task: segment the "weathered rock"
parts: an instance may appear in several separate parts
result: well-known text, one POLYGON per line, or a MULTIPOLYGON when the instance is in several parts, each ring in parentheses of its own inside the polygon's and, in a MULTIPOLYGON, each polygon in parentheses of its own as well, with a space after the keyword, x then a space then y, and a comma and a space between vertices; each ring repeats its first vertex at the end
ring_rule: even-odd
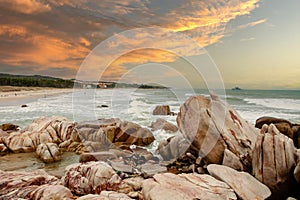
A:
POLYGON ((236 170, 241 171, 239 170, 244 170, 243 164, 241 163, 239 158, 237 156, 227 149, 225 149, 224 154, 222 165, 227 166, 236 170))
POLYGON ((9 123, 5 124, 3 124, 0 126, 0 130, 1 129, 4 131, 17 131, 19 128, 19 126, 9 123))
POLYGON ((132 174, 134 171, 133 172, 133 167, 131 165, 127 164, 122 160, 114 160, 109 162, 112 168, 116 171, 126 173, 132 174))
POLYGON ((140 146, 146 146, 150 144, 154 141, 154 137, 151 131, 136 124, 131 122, 123 121, 123 122, 119 119, 98 119, 100 120, 89 122, 83 122, 78 124, 75 128, 83 141, 89 141, 98 142, 99 145, 103 147, 109 147, 113 143, 120 145, 130 145, 134 144, 140 146))
POLYGON ((294 171, 294 175, 295 179, 298 183, 300 186, 300 163, 299 161, 294 171))
POLYGON ((57 144, 53 143, 41 143, 43 144, 39 144, 36 150, 36 152, 38 156, 42 161, 47 163, 49 162, 53 162, 60 161, 61 159, 61 152, 60 152, 57 144))
POLYGON ((220 199, 237 199, 235 194, 229 187, 228 185, 208 175, 190 174, 184 174, 176 175, 169 173, 162 174, 156 174, 153 178, 147 179, 143 182, 143 187, 142 192, 145 200, 168 200, 199 199, 211 199, 215 200, 220 199))
POLYGON ((35 151, 38 145, 42 143, 57 143, 57 144, 70 139, 73 137, 72 134, 77 134, 72 132, 74 124, 61 117, 53 117, 45 118, 47 117, 42 117, 36 120, 35 120, 28 126, 22 130, 17 132, 13 132, 9 134, 9 136, 4 139, 3 142, 11 151, 16 152, 31 152, 35 151))
POLYGON ((167 154, 174 156, 182 155, 188 151, 192 153, 197 158, 198 156, 202 157, 205 164, 213 163, 220 164, 222 163, 225 149, 227 149, 237 156, 242 164, 244 169, 251 169, 251 154, 259 131, 242 118, 228 105, 215 96, 212 96, 212 101, 202 96, 193 96, 188 99, 180 109, 180 112, 177 117, 177 124, 183 136, 177 135, 171 139, 171 141, 159 146, 159 151, 165 159, 167 154), (180 146, 183 151, 178 151, 180 146), (186 146, 190 147, 184 151, 186 146), (184 144, 183 140, 187 140, 184 144))
POLYGON ((261 127, 265 124, 267 125, 274 124, 279 131, 281 133, 287 136, 292 139, 293 139, 295 146, 298 147, 298 132, 300 132, 297 127, 300 125, 294 124, 293 124, 287 120, 283 119, 276 118, 272 117, 262 117, 258 119, 257 118, 255 126, 258 128, 263 128, 261 127))
POLYGON ((173 132, 177 132, 178 130, 177 126, 163 119, 160 118, 158 119, 154 122, 153 121, 150 127, 151 127, 153 131, 157 130, 161 129, 166 131, 173 132))
POLYGON ((298 124, 296 124, 292 126, 292 128, 294 136, 294 143, 295 147, 300 148, 300 125, 298 124))
POLYGON ((79 162, 83 162, 96 161, 105 161, 110 160, 118 158, 117 157, 114 153, 106 151, 102 151, 104 152, 94 152, 84 153, 80 155, 80 157, 79 162))
POLYGON ((129 200, 132 198, 129 198, 126 194, 114 192, 115 191, 102 191, 100 195, 95 195, 91 194, 83 196, 78 198, 77 200, 129 200))
POLYGON ((287 121, 289 120, 282 119, 271 117, 261 117, 257 119, 255 125, 255 127, 261 129, 264 124, 271 125, 269 124, 285 123, 289 124, 289 126, 292 126, 291 122, 287 121))
POLYGON ((170 107, 167 105, 159 105, 158 107, 157 105, 153 111, 153 115, 170 115, 171 111, 170 112, 170 107))
POLYGON ((278 131, 275 125, 271 124, 270 126, 265 125, 262 129, 262 134, 258 138, 256 142, 255 147, 253 151, 253 159, 252 164, 253 170, 252 174, 260 181, 266 185, 274 192, 280 191, 279 193, 283 195, 291 189, 292 181, 293 177, 292 173, 294 168, 296 164, 295 157, 295 150, 292 139, 289 138, 278 131))
POLYGON ((128 178, 123 180, 124 182, 125 183, 131 187, 132 187, 134 191, 138 191, 142 189, 142 185, 144 180, 142 177, 138 176, 130 178, 128 178))
POLYGON ((70 190, 67 188, 61 185, 50 185, 46 184, 38 187, 33 191, 30 194, 30 199, 37 200, 46 200, 50 199, 61 200, 70 200, 74 199, 74 197, 70 190))
POLYGON ((248 173, 244 172, 239 172, 233 169, 226 166, 218 165, 214 164, 210 164, 207 168, 210 174, 211 175, 217 179, 223 181, 229 185, 235 192, 239 197, 239 198, 247 200, 250 199, 264 199, 268 198, 271 194, 271 192, 268 187, 261 183, 253 177, 248 173))
POLYGON ((44 170, 39 170, 31 172, 21 172, 17 171, 9 172, 5 172, 0 170, 0 196, 4 198, 6 196, 7 198, 12 197, 17 197, 24 198, 28 196, 31 192, 38 188, 38 186, 46 184, 52 184, 57 182, 57 178, 53 176, 48 175, 44 170))
POLYGON ((152 177, 157 174, 160 173, 162 173, 167 172, 167 168, 164 166, 159 165, 159 164, 146 163, 140 166, 142 174, 143 177, 146 178, 152 177))
POLYGON ((90 194, 100 194, 101 191, 106 190, 110 190, 114 191, 118 190, 119 186, 122 182, 121 178, 117 175, 113 169, 107 163, 100 161, 96 162, 92 162, 77 164, 69 165, 66 169, 65 175, 61 179, 63 184, 67 187, 74 193, 78 195, 90 194))

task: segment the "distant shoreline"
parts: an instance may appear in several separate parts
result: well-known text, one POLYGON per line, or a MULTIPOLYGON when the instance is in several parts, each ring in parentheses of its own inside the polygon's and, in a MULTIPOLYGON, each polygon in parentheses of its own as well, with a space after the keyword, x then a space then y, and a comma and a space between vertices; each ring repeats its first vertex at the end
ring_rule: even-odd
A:
POLYGON ((5 86, 0 86, 0 106, 16 106, 20 105, 20 106, 31 102, 36 101, 41 98, 46 98, 51 96, 69 93, 73 91, 73 88, 54 88, 34 87, 25 87, 5 86))

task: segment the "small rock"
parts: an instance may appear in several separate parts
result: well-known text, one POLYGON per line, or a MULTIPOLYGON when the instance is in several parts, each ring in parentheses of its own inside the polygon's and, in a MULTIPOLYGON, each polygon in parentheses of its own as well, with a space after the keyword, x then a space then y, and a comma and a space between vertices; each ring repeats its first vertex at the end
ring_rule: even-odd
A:
POLYGON ((155 174, 167 172, 167 168, 164 166, 162 166, 158 164, 144 163, 146 164, 144 164, 140 166, 141 168, 142 176, 145 178, 149 178, 154 176, 155 174))
POLYGON ((154 122, 153 121, 150 127, 151 127, 153 131, 157 130, 161 129, 167 131, 173 132, 177 132, 178 130, 177 126, 176 126, 173 124, 163 119, 160 118, 158 119, 154 122))
POLYGON ((132 166, 129 165, 124 163, 123 161, 115 160, 111 161, 110 160, 110 164, 115 171, 119 171, 120 172, 132 174, 133 172, 133 170, 132 166))
POLYGON ((46 185, 42 185, 37 188, 30 194, 30 198, 34 200, 45 200, 49 199, 62 200, 70 200, 74 199, 74 197, 70 190, 67 188, 61 185, 52 185, 44 184, 46 185))
POLYGON ((114 192, 112 191, 102 191, 100 195, 90 194, 83 196, 80 197, 76 200, 129 200, 132 198, 129 198, 126 194, 114 192))
POLYGON ((0 130, 1 129, 4 131, 17 131, 19 128, 19 126, 9 123, 5 124, 3 124, 0 126, 0 130))
POLYGON ((244 170, 244 166, 243 165, 240 161, 240 160, 237 156, 227 149, 225 149, 224 154, 222 165, 227 166, 234 169, 239 171, 244 170))
POLYGON ((170 107, 167 105, 159 105, 158 107, 157 105, 153 111, 153 115, 170 115, 170 107))
POLYGON ((21 108, 28 107, 28 105, 24 104, 20 106, 23 107, 21 108))
POLYGON ((96 161, 105 161, 113 159, 116 159, 117 157, 114 153, 105 151, 101 152, 94 152, 84 153, 80 155, 79 162, 83 162, 96 161))

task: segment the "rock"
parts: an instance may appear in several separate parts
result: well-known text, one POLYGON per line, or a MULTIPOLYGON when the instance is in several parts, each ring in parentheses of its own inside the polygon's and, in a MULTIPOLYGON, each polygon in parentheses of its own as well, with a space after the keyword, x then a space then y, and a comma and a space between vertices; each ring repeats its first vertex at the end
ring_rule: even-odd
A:
POLYGON ((294 175, 295 179, 298 183, 300 186, 300 163, 299 161, 294 171, 294 175))
POLYGON ((294 143, 295 147, 300 148, 300 125, 296 124, 297 125, 293 125, 292 127, 294 138, 294 143))
POLYGON ((271 117, 262 117, 260 118, 259 118, 256 120, 255 127, 261 129, 264 124, 271 125, 269 124, 285 123, 289 125, 290 127, 292 126, 291 122, 287 121, 289 120, 282 119, 271 117))
POLYGON ((28 105, 24 104, 20 106, 23 108, 28 107, 28 105))
POLYGON ((123 180, 124 182, 125 183, 131 187, 132 187, 134 191, 138 191, 142 189, 142 185, 144 180, 145 179, 139 176, 135 176, 137 177, 128 178, 123 180))
POLYGON ((106 151, 102 151, 104 152, 94 152, 84 153, 80 155, 80 157, 79 162, 83 162, 96 161, 105 161, 113 159, 116 159, 117 157, 114 153, 106 151))
POLYGON ((74 197, 70 190, 67 188, 61 185, 50 185, 46 184, 38 187, 33 191, 30 194, 30 199, 37 200, 46 200, 50 199, 61 200, 70 200, 74 199, 74 197))
POLYGON ((150 127, 151 127, 153 131, 161 129, 163 130, 173 132, 177 132, 178 130, 177 126, 176 126, 173 124, 163 119, 160 118, 158 119, 154 122, 152 123, 150 127))
POLYGON ((256 120, 256 122, 255 127, 260 128, 265 124, 267 125, 274 124, 279 131, 281 133, 287 136, 292 139, 293 139, 294 142, 296 147, 298 147, 298 135, 297 124, 293 124, 287 120, 283 119, 276 118, 272 117, 262 117, 256 120))
POLYGON ((106 108, 110 106, 107 105, 99 105, 101 106, 97 106, 97 108, 106 108))
POLYGON ((225 149, 224 154, 222 165, 227 166, 234 169, 239 171, 244 170, 243 164, 241 163, 239 158, 237 156, 227 149, 225 149))
POLYGON ((133 172, 133 167, 130 165, 123 162, 125 161, 121 160, 112 160, 114 161, 110 161, 110 164, 115 171, 120 172, 132 174, 133 172))
POLYGON ((141 168, 142 175, 144 178, 148 178, 152 177, 157 174, 160 173, 162 173, 167 172, 167 168, 164 166, 162 166, 158 164, 144 163, 146 164, 144 164, 140 166, 141 168))
POLYGON ((74 164, 67 167, 64 175, 61 180, 64 186, 68 187, 72 192, 78 195, 91 194, 100 194, 100 192, 105 190, 112 191, 117 191, 122 182, 121 178, 117 175, 113 169, 106 163, 101 161, 95 162, 94 161, 86 163, 74 164))
POLYGON ((153 111, 153 115, 170 115, 171 111, 170 112, 170 107, 167 105, 159 105, 158 107, 157 105, 153 111))
POLYGON ((210 175, 211 175, 217 179, 223 181, 229 185, 235 192, 239 197, 239 198, 247 200, 250 199, 264 199, 268 198, 271 194, 271 192, 268 187, 263 184, 257 180, 248 173, 244 172, 239 172, 233 169, 226 166, 218 165, 214 164, 210 164, 207 168, 210 175))
POLYGON ((0 130, 1 129, 4 131, 17 131, 19 128, 19 126, 9 123, 5 124, 3 124, 0 126, 0 130))
POLYGON ((64 141, 71 140, 72 138, 76 138, 76 132, 73 132, 74 123, 68 122, 65 118, 61 117, 42 117, 35 120, 29 125, 23 129, 19 131, 10 133, 9 136, 4 139, 3 142, 12 152, 31 152, 35 151, 38 145, 42 143, 56 143, 58 144, 64 141))
POLYGON ((100 195, 95 195, 91 194, 83 196, 78 198, 77 200, 129 200, 132 198, 129 198, 126 194, 114 192, 115 191, 102 191, 100 195))
POLYGON ((53 143, 41 143, 43 144, 39 144, 36 150, 36 152, 38 156, 42 161, 47 163, 52 162, 60 161, 61 159, 61 152, 60 152, 57 144, 53 143))
POLYGON ((284 195, 290 191, 292 184, 291 182, 293 178, 292 172, 296 164, 295 157, 295 150, 292 139, 289 138, 278 131, 275 125, 271 124, 270 126, 264 125, 263 133, 259 135, 254 148, 253 152, 253 156, 252 167, 253 167, 252 174, 260 181, 266 185, 271 189, 273 193, 278 192, 278 195, 284 195))
POLYGON ((143 182, 143 187, 142 192, 145 200, 166 200, 199 199, 210 199, 215 200, 220 199, 237 199, 235 194, 229 187, 228 185, 208 175, 190 174, 183 174, 177 175, 169 173, 162 174, 156 174, 153 178, 147 179, 143 182))
POLYGON ((89 122, 83 122, 78 124, 75 128, 83 141, 90 141, 97 142, 100 146, 109 148, 112 143, 120 145, 130 145, 134 144, 140 146, 146 146, 152 143, 155 139, 151 131, 136 124, 131 122, 123 121, 123 122, 119 119, 98 119, 100 120, 89 122))
POLYGON ((174 137, 167 143, 159 145, 159 151, 165 159, 168 156, 175 158, 186 153, 187 151, 192 153, 196 157, 202 157, 205 164, 215 163, 220 165, 222 162, 225 149, 227 149, 237 156, 242 164, 244 169, 251 169, 251 155, 257 136, 259 132, 253 126, 243 119, 228 105, 215 96, 212 96, 212 101, 202 96, 191 96, 180 109, 180 112, 177 117, 177 123, 182 136, 178 135, 174 137))
POLYGON ((39 170, 31 172, 23 172, 19 171, 5 172, 0 170, 0 195, 4 200, 6 196, 7 198, 12 197, 17 197, 24 198, 28 196, 29 194, 40 186, 46 184, 52 184, 57 182, 57 178, 53 176, 48 175, 44 170, 39 170))

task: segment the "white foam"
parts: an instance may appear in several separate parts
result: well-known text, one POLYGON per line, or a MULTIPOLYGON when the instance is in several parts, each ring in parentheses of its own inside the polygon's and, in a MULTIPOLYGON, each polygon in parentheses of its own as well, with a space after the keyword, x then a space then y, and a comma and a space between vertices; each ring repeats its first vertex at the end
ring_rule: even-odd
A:
POLYGON ((298 99, 274 99, 270 98, 264 99, 256 99, 246 98, 245 101, 249 103, 258 105, 270 108, 283 109, 291 110, 296 111, 300 111, 300 100, 298 99))

